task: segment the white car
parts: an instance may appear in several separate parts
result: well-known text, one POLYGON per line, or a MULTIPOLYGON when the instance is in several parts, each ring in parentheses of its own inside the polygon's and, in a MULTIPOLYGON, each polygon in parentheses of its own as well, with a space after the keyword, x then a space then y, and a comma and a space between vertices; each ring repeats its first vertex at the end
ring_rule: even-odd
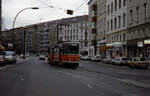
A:
POLYGON ((90 60, 90 57, 89 56, 85 56, 84 59, 85 60, 90 60))
POLYGON ((107 57, 103 59, 102 62, 105 63, 110 64, 112 61, 113 60, 109 57, 107 57))
POLYGON ((40 55, 39 58, 39 60, 45 60, 45 55, 40 55))
POLYGON ((80 56, 80 60, 84 60, 84 56, 80 56))
POLYGON ((14 51, 5 51, 5 56, 7 64, 8 63, 13 63, 13 64, 17 62, 16 55, 14 51))
POLYGON ((117 65, 127 65, 128 59, 125 57, 118 57, 114 59, 113 63, 117 65))
POLYGON ((95 56, 90 59, 93 61, 101 61, 101 56, 95 56))

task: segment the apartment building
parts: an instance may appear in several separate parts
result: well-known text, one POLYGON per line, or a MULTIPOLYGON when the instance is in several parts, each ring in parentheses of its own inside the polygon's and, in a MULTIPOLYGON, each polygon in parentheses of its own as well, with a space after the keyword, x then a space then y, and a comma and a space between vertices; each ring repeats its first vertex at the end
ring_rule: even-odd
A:
POLYGON ((97 0, 97 7, 98 5, 97 10, 97 55, 99 55, 103 58, 107 57, 106 56, 106 38, 107 24, 107 0, 97 0))
MULTIPOLYGON (((39 54, 48 54, 48 50, 50 46, 51 38, 51 34, 54 30, 53 31, 54 27, 54 26, 56 22, 54 21, 48 21, 50 22, 45 22, 32 25, 26 26, 24 27, 25 33, 26 36, 24 37, 26 38, 25 41, 25 50, 27 54, 31 54, 32 53, 37 54, 41 55, 39 54)), ((55 25, 55 30, 56 29, 58 28, 55 25)), ((55 31, 56 34, 56 30, 55 31)))
POLYGON ((88 28, 89 32, 89 40, 88 47, 89 47, 88 51, 88 55, 91 57, 95 56, 97 53, 97 1, 99 0, 91 0, 88 2, 89 10, 89 24, 88 28))
POLYGON ((106 46, 108 47, 107 54, 107 56, 114 58, 118 56, 126 56, 126 52, 127 50, 126 46, 127 30, 127 0, 107 0, 107 15, 108 13, 107 20, 107 25, 106 38, 107 42, 106 46))
POLYGON ((58 24, 57 22, 58 28, 58 40, 61 42, 79 42, 80 52, 81 55, 88 55, 88 15, 82 15, 84 16, 79 16, 70 18, 66 18, 59 20, 58 24))
POLYGON ((127 41, 127 50, 128 48, 127 56, 129 57, 142 56, 147 58, 150 54, 150 0, 127 0, 127 6, 128 20, 128 24, 127 28, 128 26, 127 41))
POLYGON ((4 31, 2 31, 2 35, 1 35, 4 39, 6 41, 3 41, 3 45, 5 46, 6 50, 12 50, 16 51, 17 54, 21 54, 23 52, 24 44, 24 32, 22 27, 18 27, 20 28, 16 28, 12 30, 12 29, 4 31))

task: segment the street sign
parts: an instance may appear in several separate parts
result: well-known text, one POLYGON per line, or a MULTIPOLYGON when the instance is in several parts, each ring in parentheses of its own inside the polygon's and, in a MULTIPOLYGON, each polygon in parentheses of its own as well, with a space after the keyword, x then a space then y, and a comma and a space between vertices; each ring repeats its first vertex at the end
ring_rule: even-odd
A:
POLYGON ((67 10, 67 14, 72 15, 73 15, 73 10, 67 10))

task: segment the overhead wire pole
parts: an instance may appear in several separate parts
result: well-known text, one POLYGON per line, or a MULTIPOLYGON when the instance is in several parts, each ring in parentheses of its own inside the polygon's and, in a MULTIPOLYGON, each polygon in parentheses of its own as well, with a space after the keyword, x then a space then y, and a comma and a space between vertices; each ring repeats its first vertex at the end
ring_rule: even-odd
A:
POLYGON ((14 35, 15 37, 14 33, 14 29, 16 20, 19 14, 25 10, 30 9, 36 10, 40 8, 38 7, 27 7, 29 8, 25 8, 19 11, 16 15, 13 22, 12 29, 12 50, 16 51, 15 50, 15 46, 14 48, 15 45, 14 42, 15 44, 14 39, 14 35))

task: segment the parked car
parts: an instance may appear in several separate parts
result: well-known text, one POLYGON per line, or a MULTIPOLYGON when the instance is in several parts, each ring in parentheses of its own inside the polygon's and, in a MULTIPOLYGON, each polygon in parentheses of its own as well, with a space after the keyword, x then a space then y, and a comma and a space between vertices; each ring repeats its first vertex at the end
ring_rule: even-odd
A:
POLYGON ((40 55, 39 58, 39 60, 45 60, 45 56, 44 55, 40 55))
POLYGON ((97 56, 99 55, 95 56, 92 58, 90 59, 93 61, 101 61, 101 56, 97 56))
POLYGON ((112 62, 113 64, 120 65, 127 65, 128 59, 129 58, 123 57, 119 57, 115 58, 112 62))
POLYGON ((136 57, 132 58, 129 62, 128 60, 128 66, 132 68, 133 67, 138 67, 142 68, 147 69, 149 65, 149 63, 145 58, 141 57, 136 57))
POLYGON ((21 53, 20 58, 24 58, 26 57, 22 54, 21 53))
POLYGON ((90 60, 90 56, 86 55, 88 56, 84 56, 84 60, 90 60))
POLYGON ((103 59, 102 62, 105 63, 110 64, 111 62, 112 61, 110 57, 107 57, 103 59))
POLYGON ((6 65, 6 60, 4 55, 0 55, 0 66, 5 65, 6 65))
POLYGON ((80 60, 84 60, 84 56, 80 56, 80 60))
POLYGON ((5 51, 5 56, 7 64, 8 63, 13 63, 13 64, 17 62, 16 55, 14 51, 5 51))

